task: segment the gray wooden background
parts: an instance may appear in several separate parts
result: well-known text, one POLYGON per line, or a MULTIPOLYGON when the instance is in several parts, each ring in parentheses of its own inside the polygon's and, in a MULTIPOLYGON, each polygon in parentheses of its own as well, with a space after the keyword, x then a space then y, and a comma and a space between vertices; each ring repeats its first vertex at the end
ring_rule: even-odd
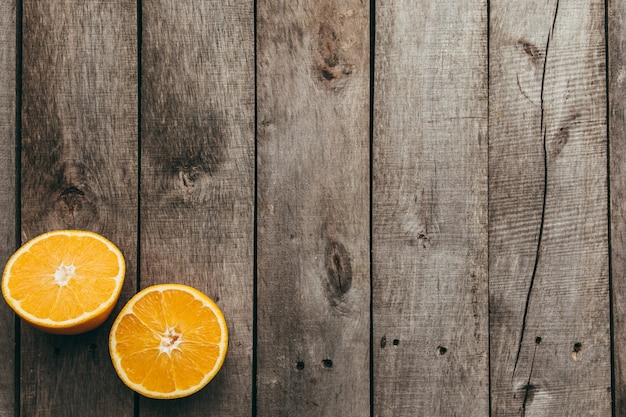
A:
POLYGON ((128 273, 120 305, 142 287, 165 282, 189 283, 215 299, 225 312, 232 336, 224 369, 208 387, 190 398, 163 402, 136 396, 119 381, 109 359, 107 341, 111 320, 95 331, 75 337, 49 336, 17 321, 5 303, 0 304, 0 416, 269 416, 309 417, 520 416, 626 416, 626 0, 145 0, 0 0, 0 259, 3 264, 22 242, 51 229, 76 228, 98 231, 114 241, 126 255, 128 273))

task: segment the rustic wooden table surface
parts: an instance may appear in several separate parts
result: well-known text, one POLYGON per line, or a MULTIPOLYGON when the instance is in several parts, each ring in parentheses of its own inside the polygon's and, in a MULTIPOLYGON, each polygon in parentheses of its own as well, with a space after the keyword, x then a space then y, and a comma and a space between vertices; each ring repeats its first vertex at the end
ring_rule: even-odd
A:
POLYGON ((231 332, 229 355, 218 377, 200 393, 179 401, 155 401, 136 396, 117 379, 106 346, 111 319, 95 331, 75 337, 49 336, 18 321, 3 302, 0 307, 0 416, 269 416, 307 417, 522 416, 626 416, 626 0, 145 0, 0 0, 0 259, 3 263, 20 244, 42 232, 62 228, 90 229, 106 235, 123 250, 129 267, 120 305, 141 288, 166 281, 191 284, 214 298, 225 312, 231 332))

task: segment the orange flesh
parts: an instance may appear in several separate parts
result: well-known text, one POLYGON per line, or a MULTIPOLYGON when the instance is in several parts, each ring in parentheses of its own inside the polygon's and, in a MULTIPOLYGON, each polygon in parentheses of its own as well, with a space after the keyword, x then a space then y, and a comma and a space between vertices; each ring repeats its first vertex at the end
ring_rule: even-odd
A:
POLYGON ((97 324, 101 323, 111 311, 120 292, 124 273, 123 257, 115 247, 116 253, 105 243, 87 232, 75 231, 62 231, 47 233, 44 238, 35 242, 28 248, 20 249, 7 264, 6 279, 3 288, 7 301, 22 318, 43 329, 79 325, 86 321, 97 324))
POLYGON ((131 384, 137 385, 152 393, 169 393, 192 390, 202 383, 208 374, 217 372, 221 366, 220 347, 223 338, 222 329, 214 311, 190 293, 174 289, 149 292, 137 300, 127 312, 122 311, 118 320, 117 326, 113 329, 115 340, 112 356, 120 358, 119 364, 131 384))

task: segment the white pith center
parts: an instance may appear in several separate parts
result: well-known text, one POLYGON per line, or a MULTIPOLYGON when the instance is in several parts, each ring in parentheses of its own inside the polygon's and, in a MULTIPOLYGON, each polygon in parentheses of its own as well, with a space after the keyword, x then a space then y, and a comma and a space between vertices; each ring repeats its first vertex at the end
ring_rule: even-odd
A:
POLYGON ((179 345, 182 340, 182 334, 176 331, 174 327, 168 327, 165 331, 161 336, 161 340, 159 348, 160 353, 167 353, 169 356, 173 350, 178 349, 180 350, 179 345))
POLYGON ((56 270, 54 274, 54 282, 60 286, 64 286, 68 284, 71 278, 76 276, 75 270, 76 272, 76 268, 73 264, 67 265, 62 263, 56 270))

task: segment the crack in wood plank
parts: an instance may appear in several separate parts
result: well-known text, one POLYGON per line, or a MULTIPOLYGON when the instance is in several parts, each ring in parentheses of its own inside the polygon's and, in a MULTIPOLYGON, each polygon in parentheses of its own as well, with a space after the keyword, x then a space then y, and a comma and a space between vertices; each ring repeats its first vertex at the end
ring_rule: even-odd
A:
POLYGON ((557 0, 551 27, 547 37, 543 66, 541 83, 540 100, 541 111, 540 118, 540 131, 542 134, 544 178, 544 185, 542 207, 537 244, 536 254, 528 291, 522 320, 520 336, 518 344, 518 348, 514 365, 512 376, 514 378, 521 352, 525 334, 526 324, 529 308, 530 301, 539 264, 545 219, 548 177, 548 161, 546 139, 545 112, 544 99, 546 71, 550 41, 553 34, 557 18, 559 5, 559 0, 557 0))
POLYGON ((529 400, 534 394, 530 393, 536 388, 531 383, 531 381, 534 365, 536 353, 537 351, 538 343, 536 343, 534 348, 529 374, 526 385, 524 387, 525 393, 521 408, 521 417, 525 417, 526 406, 529 400))

